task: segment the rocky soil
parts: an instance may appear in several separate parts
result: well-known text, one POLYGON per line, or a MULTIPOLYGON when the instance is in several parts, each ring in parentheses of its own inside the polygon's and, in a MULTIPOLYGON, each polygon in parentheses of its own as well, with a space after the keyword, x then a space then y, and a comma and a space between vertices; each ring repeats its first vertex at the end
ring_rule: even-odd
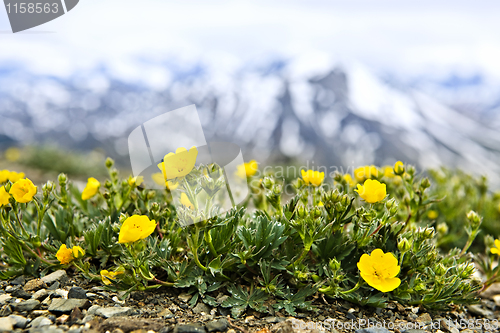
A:
MULTIPOLYGON (((184 291, 173 288, 144 292, 133 292, 124 300, 119 299, 123 294, 106 291, 99 285, 77 276, 69 276, 63 269, 39 279, 26 278, 22 276, 9 281, 0 282, 0 332, 59 333, 95 333, 99 332, 120 333, 202 333, 215 332, 238 333, 290 333, 294 332, 309 333, 324 331, 336 333, 350 332, 361 333, 403 333, 448 332, 453 333, 500 332, 500 284, 494 285, 482 295, 481 303, 447 312, 430 312, 421 307, 406 307, 393 302, 385 309, 364 308, 345 302, 318 295, 313 302, 318 311, 299 313, 292 317, 283 312, 263 314, 251 310, 238 319, 231 318, 229 309, 220 307, 212 308, 200 302, 191 309, 188 304, 191 296, 184 291)), ((216 299, 221 302, 228 295, 218 294, 216 299)))

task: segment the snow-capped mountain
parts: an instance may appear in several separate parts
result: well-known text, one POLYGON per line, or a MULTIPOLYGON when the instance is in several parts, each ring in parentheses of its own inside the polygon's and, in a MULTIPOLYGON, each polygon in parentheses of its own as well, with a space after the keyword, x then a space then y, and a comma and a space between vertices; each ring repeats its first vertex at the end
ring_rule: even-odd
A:
POLYGON ((363 164, 372 163, 380 165, 398 160, 415 163, 421 167, 434 167, 441 164, 460 167, 476 173, 486 173, 498 180, 500 172, 500 131, 439 102, 431 96, 408 86, 390 84, 375 75, 360 64, 309 66, 307 61, 297 62, 271 61, 257 66, 222 71, 201 65, 182 70, 171 64, 158 64, 157 69, 169 77, 169 83, 164 87, 154 86, 155 71, 145 72, 146 82, 132 83, 116 79, 103 68, 84 75, 61 78, 36 76, 14 69, 0 70, 0 142, 17 142, 23 144, 46 141, 56 142, 70 148, 74 147, 85 148, 104 147, 110 155, 127 157, 127 137, 132 129, 157 115, 190 104, 197 105, 207 141, 228 140, 242 145, 245 156, 259 160, 287 158, 313 162, 317 165, 334 165, 346 171, 363 164))

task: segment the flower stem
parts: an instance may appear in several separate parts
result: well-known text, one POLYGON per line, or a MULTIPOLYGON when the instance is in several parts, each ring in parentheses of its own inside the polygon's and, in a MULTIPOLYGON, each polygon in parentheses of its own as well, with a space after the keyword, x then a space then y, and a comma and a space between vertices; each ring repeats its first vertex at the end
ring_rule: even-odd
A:
POLYGON ((208 269, 204 266, 203 266, 199 260, 197 250, 199 249, 195 248, 197 249, 193 249, 193 254, 195 262, 199 268, 201 268, 204 272, 208 271, 208 269))
POLYGON ((312 245, 306 245, 303 250, 299 258, 292 263, 285 268, 290 269, 299 264, 304 258, 310 250, 311 246, 312 245))
POLYGON ((342 291, 339 293, 344 294, 348 294, 358 290, 362 284, 362 280, 360 278, 357 283, 352 289, 346 291, 342 291))
POLYGON ((207 228, 205 228, 204 233, 204 237, 206 242, 208 243, 210 250, 213 254, 215 258, 216 257, 218 256, 217 251, 216 251, 212 241, 212 238, 210 234, 210 230, 207 228))
POLYGON ((17 205, 14 206, 16 207, 13 207, 14 214, 18 223, 20 226, 25 236, 28 236, 28 234, 23 224, 22 223, 20 218, 19 217, 17 210, 17 205))

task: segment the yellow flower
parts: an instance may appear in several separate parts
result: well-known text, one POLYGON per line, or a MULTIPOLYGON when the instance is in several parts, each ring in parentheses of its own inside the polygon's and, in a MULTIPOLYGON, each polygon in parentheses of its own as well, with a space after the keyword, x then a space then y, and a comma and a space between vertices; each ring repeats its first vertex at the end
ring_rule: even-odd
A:
POLYGON ((250 177, 256 174, 258 170, 258 164, 255 160, 251 160, 250 162, 239 165, 237 167, 236 175, 241 178, 243 179, 247 177, 250 177))
POLYGON ((301 174, 304 181, 307 185, 311 184, 314 186, 319 186, 323 182, 325 175, 324 177, 324 172, 322 172, 310 170, 304 171, 306 170, 301 170, 301 174))
POLYGON ((437 218, 438 216, 438 212, 434 210, 429 210, 427 214, 428 218, 433 220, 437 218))
POLYGON ((8 161, 12 162, 16 162, 20 158, 21 154, 19 148, 13 147, 9 148, 5 151, 5 157, 8 161))
POLYGON ((168 180, 180 177, 183 177, 190 173, 193 168, 194 168, 198 152, 196 147, 194 146, 188 151, 182 147, 178 148, 175 153, 170 153, 164 156, 163 162, 159 163, 158 167, 162 172, 165 179, 168 180))
POLYGON ((5 183, 9 178, 10 171, 6 170, 0 170, 0 183, 5 183))
POLYGON ((113 282, 110 281, 110 279, 113 280, 115 279, 117 275, 123 274, 125 272, 121 271, 113 272, 105 270, 101 270, 100 272, 101 278, 104 284, 109 285, 113 282))
POLYGON ((355 183, 353 179, 350 174, 345 174, 343 177, 345 181, 346 181, 349 186, 354 187, 355 185, 355 183))
POLYGON ((31 180, 27 179, 20 179, 13 184, 9 192, 14 198, 17 202, 22 203, 26 203, 32 201, 33 197, 37 192, 37 187, 33 184, 31 180))
POLYGON ((6 191, 4 186, 0 187, 0 207, 4 206, 9 204, 10 194, 6 191))
POLYGON ((392 178, 395 177, 394 170, 395 169, 391 166, 384 166, 383 169, 384 177, 388 178, 392 178))
POLYGON ((99 192, 100 182, 96 179, 92 177, 90 177, 85 188, 82 193, 82 200, 88 200, 99 192))
POLYGON ((85 255, 85 251, 79 246, 74 246, 72 249, 72 254, 75 259, 77 259, 83 257, 85 255))
POLYGON ((56 254, 57 259, 59 260, 61 264, 67 264, 73 260, 74 259, 72 250, 67 248, 68 247, 64 244, 62 244, 56 254))
POLYGON ((56 254, 57 259, 62 263, 60 264, 67 264, 73 260, 73 259, 77 259, 82 257, 85 255, 85 251, 79 246, 75 246, 71 248, 68 249, 66 245, 62 244, 56 254))
POLYGON ((123 223, 120 230, 119 237, 119 243, 127 243, 134 242, 140 239, 143 239, 147 237, 152 234, 156 227, 156 223, 155 220, 149 220, 148 216, 142 215, 134 215, 127 218, 123 223))
POLYGON ((391 252, 385 253, 380 249, 376 249, 372 251, 371 255, 363 254, 357 264, 361 277, 372 287, 383 292, 388 292, 394 290, 401 284, 401 280, 396 277, 400 271, 400 267, 397 260, 391 252))
POLYGON ((490 251, 492 254, 496 254, 500 255, 500 239, 497 239, 494 241, 495 247, 491 248, 490 251))
POLYGON ((135 177, 129 177, 128 182, 128 184, 132 187, 136 186, 140 186, 143 182, 144 180, 143 176, 139 176, 135 177))
POLYGON ((401 161, 397 161, 394 166, 394 174, 396 175, 400 175, 400 176, 404 174, 405 173, 405 169, 404 165, 401 161))
POLYGON ((165 179, 162 174, 163 173, 155 173, 151 175, 152 180, 157 184, 161 186, 166 186, 170 191, 174 191, 179 185, 179 182, 171 181, 165 181, 165 179))
POLYGON ((355 179, 359 182, 361 182, 367 179, 378 176, 378 169, 373 165, 369 166, 365 166, 357 168, 354 171, 354 175, 355 179))
POLYGON ((185 193, 183 192, 182 194, 181 192, 180 203, 183 205, 191 209, 194 209, 194 206, 189 199, 185 193))
POLYGON ((360 196, 364 200, 369 203, 375 203, 380 201, 384 199, 386 195, 386 185, 376 180, 368 179, 362 185, 358 184, 355 190, 360 196))
POLYGON ((13 171, 8 173, 8 180, 9 180, 13 183, 17 182, 19 180, 24 178, 25 176, 26 175, 22 172, 18 173, 13 171))

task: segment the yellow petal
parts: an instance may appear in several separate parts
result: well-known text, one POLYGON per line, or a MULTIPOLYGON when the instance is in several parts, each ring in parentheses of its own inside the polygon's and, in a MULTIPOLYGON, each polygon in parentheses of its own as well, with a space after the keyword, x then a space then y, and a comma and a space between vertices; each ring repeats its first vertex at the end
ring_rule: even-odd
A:
POLYGON ((363 254, 360 259, 360 260, 357 264, 358 269, 363 273, 369 275, 371 275, 375 273, 375 270, 370 260, 370 256, 367 254, 363 254))
POLYGON ((401 280, 398 278, 391 278, 389 279, 385 279, 377 289, 383 292, 388 292, 392 291, 401 285, 401 280))
POLYGON ((181 193, 180 203, 185 206, 191 209, 194 209, 194 206, 189 199, 185 193, 183 193, 185 192, 181 193))

